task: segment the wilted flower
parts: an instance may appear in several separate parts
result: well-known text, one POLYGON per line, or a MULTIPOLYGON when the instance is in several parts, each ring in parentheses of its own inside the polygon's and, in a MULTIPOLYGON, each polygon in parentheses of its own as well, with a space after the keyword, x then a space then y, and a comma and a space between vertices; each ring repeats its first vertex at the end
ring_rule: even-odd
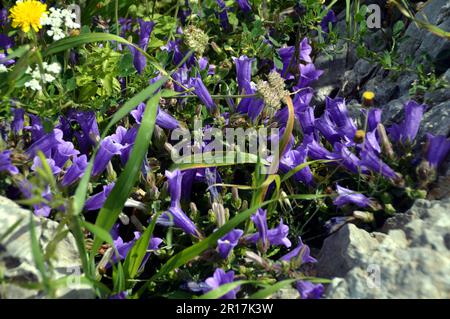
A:
POLYGON ((375 94, 374 92, 370 91, 365 91, 362 96, 362 102, 363 106, 368 107, 372 106, 374 102, 375 94))
MULTIPOLYGON (((209 287, 204 289, 204 293, 209 291, 214 290, 225 284, 234 282, 234 271, 229 271, 225 273, 225 271, 220 268, 217 268, 214 273, 213 276, 206 279, 205 282, 209 287)), ((236 299, 236 294, 240 289, 240 287, 237 287, 224 295, 219 299, 236 299)))

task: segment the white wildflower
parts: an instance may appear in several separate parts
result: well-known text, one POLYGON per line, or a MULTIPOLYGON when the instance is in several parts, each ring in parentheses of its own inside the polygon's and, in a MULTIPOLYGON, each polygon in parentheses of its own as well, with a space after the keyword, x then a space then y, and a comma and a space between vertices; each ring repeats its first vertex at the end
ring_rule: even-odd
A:
POLYGON ((1 64, 0 65, 0 73, 4 73, 8 71, 5 65, 1 64))
POLYGON ((56 63, 53 63, 49 65, 45 68, 46 70, 47 71, 51 73, 58 74, 61 72, 61 68, 60 64, 55 62, 56 63))
POLYGON ((42 17, 41 22, 42 25, 50 26, 50 28, 47 32, 47 36, 48 35, 53 38, 54 41, 56 41, 66 37, 67 35, 67 29, 79 29, 80 25, 75 22, 76 14, 66 9, 49 8, 50 14, 42 17))
POLYGON ((32 79, 24 84, 25 86, 33 90, 38 91, 42 90, 42 88, 38 80, 36 79, 32 79))

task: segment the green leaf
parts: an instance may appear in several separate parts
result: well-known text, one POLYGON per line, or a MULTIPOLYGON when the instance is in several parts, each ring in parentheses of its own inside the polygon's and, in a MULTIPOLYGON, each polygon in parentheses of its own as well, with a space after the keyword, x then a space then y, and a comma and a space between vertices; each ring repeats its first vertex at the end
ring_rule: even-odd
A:
POLYGON ((147 253, 147 250, 149 246, 159 213, 155 215, 152 219, 150 226, 146 229, 142 235, 136 242, 131 249, 127 255, 124 264, 125 273, 127 279, 134 279, 138 272, 144 258, 147 253))
POLYGON ((246 284, 251 284, 260 285, 262 284, 258 281, 243 280, 239 281, 236 281, 219 286, 218 288, 210 291, 202 295, 198 298, 196 299, 217 299, 241 285, 246 284))
POLYGON ((404 30, 405 26, 403 21, 399 20, 394 24, 393 31, 393 36, 395 37, 399 36, 402 31, 404 30))
POLYGON ((287 286, 293 285, 292 284, 292 283, 299 280, 300 279, 289 279, 287 280, 281 281, 269 287, 263 289, 250 296, 249 299, 264 299, 272 295, 277 291, 287 286))
POLYGON ((97 237, 101 239, 105 242, 111 245, 114 245, 112 237, 109 232, 91 223, 84 221, 83 224, 84 228, 85 227, 93 234, 97 237))
MULTIPOLYGON (((146 107, 141 124, 138 131, 130 157, 127 162, 124 170, 116 181, 115 185, 100 211, 96 220, 96 226, 105 230, 109 231, 116 221, 123 207, 131 192, 138 177, 144 157, 148 149, 154 129, 161 93, 158 93, 149 100, 146 107)), ((96 236, 94 239, 92 253, 95 253, 102 243, 102 239, 96 236)))
POLYGON ((47 290, 50 288, 50 284, 48 275, 47 275, 44 257, 44 255, 40 245, 37 237, 34 216, 32 212, 30 212, 30 218, 29 227, 31 242, 31 247, 33 259, 38 270, 42 278, 44 286, 47 290))

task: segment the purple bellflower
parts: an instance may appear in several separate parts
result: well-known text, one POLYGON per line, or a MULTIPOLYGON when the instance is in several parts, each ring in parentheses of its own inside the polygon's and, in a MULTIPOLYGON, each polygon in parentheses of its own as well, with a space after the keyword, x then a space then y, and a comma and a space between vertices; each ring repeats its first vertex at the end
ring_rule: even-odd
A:
POLYGON ((219 13, 218 13, 221 26, 224 29, 222 30, 229 31, 230 29, 230 25, 228 17, 228 12, 227 14, 228 9, 227 8, 224 0, 217 0, 217 3, 219 7, 219 13))
MULTIPOLYGON (((180 228, 188 234, 195 236, 199 236, 199 232, 195 225, 183 211, 180 204, 181 196, 181 188, 182 184, 183 176, 180 170, 176 170, 172 172, 168 171, 164 172, 168 180, 169 186, 169 190, 171 199, 171 203, 170 207, 168 211, 173 219, 173 223, 175 226, 180 228)), ((165 225, 169 225, 171 219, 166 212, 159 218, 158 223, 165 225)))
POLYGON ((362 194, 356 192, 352 190, 336 185, 338 196, 334 199, 333 204, 337 206, 337 207, 341 207, 348 204, 352 204, 356 205, 360 207, 366 207, 370 205, 371 204, 371 200, 362 194))
POLYGON ((103 172, 114 155, 120 155, 124 147, 115 140, 113 136, 107 136, 101 143, 98 152, 95 158, 92 172, 93 176, 97 176, 103 172))
POLYGON ((283 245, 288 248, 291 246, 291 243, 287 236, 289 233, 289 227, 283 224, 283 220, 281 218, 280 223, 277 227, 272 229, 268 229, 267 223, 266 210, 259 209, 251 218, 253 222, 258 230, 258 232, 254 234, 248 235, 244 238, 247 242, 256 243, 264 252, 268 249, 270 245, 283 245))
POLYGON ((345 102, 344 98, 338 98, 332 99, 326 96, 326 108, 330 115, 334 123, 336 124, 337 130, 340 134, 345 136, 352 140, 354 136, 357 129, 355 124, 348 114, 348 111, 345 102))
POLYGON ((391 168, 378 157, 373 151, 367 149, 361 152, 361 159, 360 164, 365 167, 376 173, 378 173, 389 179, 395 180, 399 178, 399 175, 391 168))
POLYGON ((13 165, 11 161, 11 151, 9 150, 5 150, 0 152, 0 173, 6 171, 10 174, 13 175, 18 174, 19 172, 18 168, 13 165))
POLYGON ((24 109, 19 108, 15 108, 13 111, 14 115, 13 120, 11 124, 11 127, 14 133, 14 134, 18 134, 23 130, 24 126, 24 116, 25 112, 24 109))
POLYGON ((324 71, 316 69, 314 64, 313 63, 309 63, 305 65, 301 63, 299 67, 300 71, 300 78, 298 82, 296 87, 293 89, 300 89, 306 87, 311 83, 315 81, 322 75, 324 71))
POLYGON ((72 160, 72 164, 68 169, 63 178, 61 184, 64 188, 72 184, 78 180, 83 176, 84 172, 88 166, 87 157, 86 155, 81 155, 80 157, 74 156, 72 160))
POLYGON ((243 231, 239 229, 235 229, 231 231, 226 235, 217 241, 218 244, 217 249, 219 253, 220 256, 225 259, 229 256, 234 247, 238 244, 239 240, 243 234, 243 231))
POLYGON ((249 0, 236 0, 237 3, 240 8, 243 12, 248 13, 252 11, 252 9, 248 1, 249 0))
MULTIPOLYGON (((234 282, 234 271, 229 271, 225 273, 225 271, 220 268, 217 268, 214 273, 213 276, 206 279, 205 282, 208 286, 208 288, 205 288, 204 291, 205 293, 209 291, 214 290, 225 284, 234 282)), ((240 287, 237 287, 224 295, 218 299, 236 299, 236 294, 240 289, 240 287)))
POLYGON ((329 10, 325 16, 322 20, 320 24, 321 28, 324 33, 329 33, 329 24, 331 23, 332 25, 336 23, 337 21, 337 19, 333 10, 329 10))
MULTIPOLYGON (((149 42, 151 33, 155 24, 154 22, 150 21, 145 21, 139 18, 140 31, 139 36, 139 40, 138 44, 140 48, 144 51, 146 51, 148 47, 149 42)), ((134 58, 133 62, 136 69, 139 74, 142 74, 147 64, 146 57, 138 50, 134 46, 129 46, 134 58)))
POLYGON ((319 283, 320 284, 315 284, 308 281, 297 281, 296 283, 296 287, 299 293, 300 293, 301 299, 320 299, 322 296, 325 290, 323 285, 319 283))
MULTIPOLYGON (((307 149, 301 146, 296 149, 286 152, 283 156, 280 161, 280 170, 284 173, 286 173, 293 169, 299 165, 306 162, 307 153, 307 149)), ((308 165, 302 169, 294 174, 294 178, 297 182, 301 182, 307 185, 311 186, 314 184, 313 179, 313 175, 308 165)))
POLYGON ((425 108, 425 105, 421 105, 413 101, 409 101, 405 106, 405 118, 401 124, 395 124, 388 128, 389 133, 392 140, 399 143, 412 143, 414 140, 418 132, 425 108))
POLYGON ((428 143, 426 153, 426 158, 431 167, 437 169, 442 162, 446 157, 450 150, 450 140, 444 136, 434 136, 428 132, 426 135, 428 143))
POLYGON ((210 114, 214 114, 217 109, 217 107, 212 98, 209 92, 203 82, 199 75, 198 77, 191 78, 190 82, 190 86, 194 88, 194 92, 198 97, 200 100, 206 107, 210 114))
MULTIPOLYGON (((56 165, 54 160, 50 158, 47 158, 46 161, 51 170, 54 176, 60 173, 61 172, 61 168, 56 165)), ((35 156, 33 161, 33 165, 31 166, 31 170, 33 171, 37 171, 38 168, 42 169, 43 167, 41 160, 39 156, 35 156)))
POLYGON ((293 260, 294 259, 300 259, 301 263, 301 264, 308 263, 316 263, 317 261, 314 257, 310 256, 310 248, 302 242, 301 237, 299 237, 299 243, 297 247, 293 249, 288 253, 281 257, 280 260, 283 261, 289 262, 293 260))
POLYGON ((113 188, 115 184, 114 182, 107 185, 104 185, 102 191, 88 198, 85 203, 84 209, 87 211, 97 210, 101 208, 102 207, 113 188))

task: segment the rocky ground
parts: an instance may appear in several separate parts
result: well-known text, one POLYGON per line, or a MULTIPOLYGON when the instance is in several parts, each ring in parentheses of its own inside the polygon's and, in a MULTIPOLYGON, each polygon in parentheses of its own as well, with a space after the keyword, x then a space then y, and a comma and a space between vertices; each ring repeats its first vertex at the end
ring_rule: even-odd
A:
MULTIPOLYGON (((39 294, 28 286, 38 282, 39 272, 33 258, 30 228, 30 216, 33 216, 35 226, 36 236, 45 251, 50 251, 48 244, 56 238, 55 236, 60 232, 58 223, 49 219, 35 216, 27 210, 21 208, 11 200, 0 196, 0 236, 2 244, 0 246, 0 272, 7 283, 0 286, 0 299, 11 299, 46 298, 47 294, 43 291, 39 294)), ((69 284, 60 289, 56 289, 55 298, 94 298, 94 293, 89 287, 78 281, 81 271, 81 262, 74 238, 67 229, 63 236, 56 240, 57 244, 54 251, 51 265, 53 274, 52 279, 70 280, 69 284), (73 276, 69 278, 65 276, 73 276)))
MULTIPOLYGON (((326 298, 450 298, 450 170, 441 174, 428 196, 429 200, 418 200, 408 212, 398 214, 387 220, 384 226, 379 232, 369 233, 348 223, 337 232, 326 239, 319 255, 318 276, 333 279, 326 292, 326 298)), ((395 75, 362 59, 357 59, 354 48, 348 47, 343 41, 339 44, 343 50, 341 54, 334 57, 322 55, 317 58, 316 65, 320 68, 329 71, 315 84, 318 92, 316 102, 319 106, 327 95, 343 95, 350 100, 350 105, 357 105, 361 93, 368 90, 376 92, 377 105, 383 109, 383 120, 385 124, 399 121, 404 102, 410 99, 409 89, 418 76, 412 72, 405 72, 395 75)), ((413 56, 413 66, 422 63, 427 70, 433 64, 437 75, 450 82, 450 42, 433 35, 411 23, 408 27, 398 48, 402 61, 409 55, 413 56)), ((425 132, 436 134, 449 135, 450 90, 446 88, 427 92, 423 95, 423 100, 428 106, 419 133, 422 138, 425 132)), ((450 2, 446 0, 434 0, 428 1, 416 17, 425 19, 445 30, 450 31, 450 2)), ((383 41, 378 41, 389 29, 371 32, 366 39, 367 46, 378 51, 384 50, 383 41)), ((344 30, 345 22, 341 13, 337 28, 344 30)))

